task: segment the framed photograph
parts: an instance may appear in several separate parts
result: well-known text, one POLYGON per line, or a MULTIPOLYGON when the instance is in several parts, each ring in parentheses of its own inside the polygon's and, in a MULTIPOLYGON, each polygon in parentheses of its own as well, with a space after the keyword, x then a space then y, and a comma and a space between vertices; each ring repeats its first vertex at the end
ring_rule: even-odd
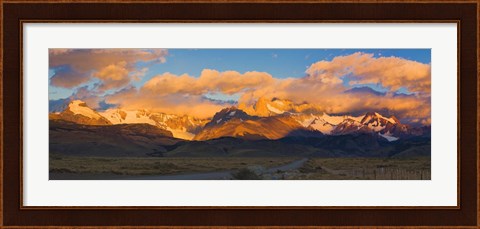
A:
POLYGON ((1 181, 0 228, 94 227, 168 228, 183 227, 322 227, 381 227, 480 228, 479 213, 478 18, 479 6, 476 1, 447 2, 427 1, 350 2, 308 1, 218 1, 102 1, 4 1, 0 3, 2 18, 1 181))

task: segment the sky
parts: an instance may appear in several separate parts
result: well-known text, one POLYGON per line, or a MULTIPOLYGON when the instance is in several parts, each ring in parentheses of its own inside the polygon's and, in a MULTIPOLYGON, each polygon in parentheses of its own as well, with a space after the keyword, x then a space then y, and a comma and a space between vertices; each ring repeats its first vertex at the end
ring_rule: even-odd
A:
POLYGON ((234 105, 245 107, 253 106, 259 98, 276 98, 287 99, 297 103, 311 103, 328 113, 338 114, 359 113, 373 110, 395 115, 408 122, 429 124, 430 120, 430 92, 431 78, 430 71, 431 49, 167 49, 49 49, 49 100, 70 99, 82 99, 90 106, 96 109, 104 109, 108 107, 118 107, 132 109, 149 109, 167 113, 192 114, 201 117, 208 117, 223 107, 234 105))

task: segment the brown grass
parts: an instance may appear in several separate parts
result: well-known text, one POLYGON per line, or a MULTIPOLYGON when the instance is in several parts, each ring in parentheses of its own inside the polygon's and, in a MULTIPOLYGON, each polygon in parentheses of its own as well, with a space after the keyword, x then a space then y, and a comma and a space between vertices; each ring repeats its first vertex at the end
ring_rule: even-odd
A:
POLYGON ((180 157, 176 158, 170 157, 144 157, 140 158, 128 157, 90 157, 68 156, 50 155, 50 172, 58 173, 97 174, 137 175, 156 175, 175 174, 218 171, 237 170, 251 166, 260 166, 268 168, 290 163, 298 158, 285 157, 271 158, 262 158, 222 157, 212 158, 208 157, 204 158, 192 157, 180 157))
POLYGON ((431 180, 430 157, 417 157, 415 158, 335 158, 313 158, 308 160, 303 167, 299 169, 299 173, 289 178, 290 179, 347 180, 431 180))

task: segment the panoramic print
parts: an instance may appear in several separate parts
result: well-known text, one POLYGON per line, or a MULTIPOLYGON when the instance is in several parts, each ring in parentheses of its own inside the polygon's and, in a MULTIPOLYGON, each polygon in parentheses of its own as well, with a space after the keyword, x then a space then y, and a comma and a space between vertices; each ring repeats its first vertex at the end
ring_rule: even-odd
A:
POLYGON ((49 49, 49 180, 347 180, 431 180, 431 49, 161 49, 49 49))

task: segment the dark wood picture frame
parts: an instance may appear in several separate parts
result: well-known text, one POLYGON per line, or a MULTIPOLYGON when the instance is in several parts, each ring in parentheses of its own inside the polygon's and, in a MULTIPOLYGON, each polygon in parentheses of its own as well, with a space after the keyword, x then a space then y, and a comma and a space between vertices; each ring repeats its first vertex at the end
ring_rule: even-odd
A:
POLYGON ((338 227, 346 226, 369 227, 407 227, 480 228, 479 197, 479 107, 478 55, 479 3, 475 1, 374 1, 370 2, 344 1, 340 2, 320 1, 190 1, 96 1, 85 0, 59 1, 0 1, 2 51, 1 56, 1 128, 0 199, 0 228, 87 227, 93 228, 123 226, 135 228, 158 227, 162 226, 166 228, 192 226, 296 226, 300 228, 307 226, 338 227), (242 22, 253 23, 260 22, 279 23, 286 22, 319 23, 328 22, 343 23, 373 22, 377 23, 390 22, 404 23, 453 22, 458 25, 458 139, 458 205, 453 207, 228 207, 33 207, 23 206, 22 165, 23 126, 22 49, 22 27, 24 22, 74 22, 111 23, 134 22, 138 23, 159 22, 242 22))

